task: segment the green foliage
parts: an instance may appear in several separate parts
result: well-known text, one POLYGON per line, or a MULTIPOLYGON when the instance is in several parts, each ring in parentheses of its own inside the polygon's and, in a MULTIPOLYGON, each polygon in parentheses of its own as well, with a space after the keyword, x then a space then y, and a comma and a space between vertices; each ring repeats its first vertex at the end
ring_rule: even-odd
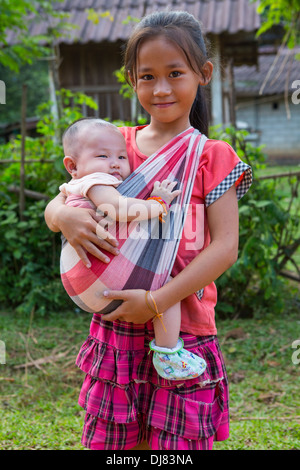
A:
MULTIPOLYGON (((72 27, 63 20, 69 15, 60 12, 56 9, 52 2, 44 0, 36 0, 35 2, 24 0, 1 0, 0 5, 0 15, 1 19, 0 28, 0 63, 18 73, 21 65, 25 63, 31 64, 37 57, 43 57, 48 55, 51 51, 53 39, 61 35, 63 30, 66 31, 72 27), (43 21, 49 24, 47 34, 43 35, 28 35, 28 29, 31 22, 43 21), (16 35, 16 39, 13 44, 8 44, 7 39, 7 31, 13 31, 16 35), (56 27, 52 27, 50 19, 55 19, 56 27)), ((56 0, 60 2, 63 0, 56 0)))
MULTIPOLYGON (((28 313, 33 309, 39 314, 71 308, 75 306, 70 300, 62 287, 59 274, 60 236, 50 232, 44 220, 45 201, 32 202, 27 198, 24 220, 20 221, 17 196, 13 195, 9 192, 9 186, 19 182, 20 176, 20 163, 15 163, 7 165, 1 164, 0 169, 1 182, 0 188, 0 304, 4 309, 8 306, 17 307, 20 311, 28 313)), ((73 121, 82 117, 81 106, 84 105, 95 109, 96 105, 92 99, 80 93, 74 94, 67 90, 62 90, 57 94, 64 106, 60 120, 55 121, 51 112, 52 103, 48 102, 42 105, 38 109, 40 120, 37 126, 39 137, 26 139, 26 158, 38 162, 26 165, 26 188, 52 197, 57 194, 59 185, 65 181, 67 177, 63 164, 63 152, 61 142, 57 140, 57 136, 73 121), (40 159, 47 160, 54 163, 40 163, 40 159)), ((20 160, 21 150, 21 137, 17 136, 15 140, 4 145, 0 146, 0 159, 20 160)))
POLYGON ((258 13, 262 16, 263 20, 262 24, 257 33, 257 37, 270 29, 275 25, 282 24, 285 30, 285 37, 283 42, 291 49, 293 49, 300 44, 300 0, 261 0, 257 9, 258 13))
POLYGON ((91 9, 86 9, 85 11, 87 14, 87 19, 91 21, 94 24, 99 24, 100 17, 101 18, 105 18, 109 19, 109 21, 113 22, 114 20, 114 18, 108 10, 103 12, 96 12, 94 9, 90 8, 91 9))
MULTIPOLYGON (((96 110, 98 106, 92 98, 82 93, 78 92, 74 93, 66 89, 60 89, 60 91, 56 93, 57 97, 56 106, 57 104, 59 117, 58 119, 53 119, 53 104, 51 101, 41 105, 38 108, 38 113, 40 117, 40 120, 37 125, 37 131, 42 135, 50 137, 54 141, 58 139, 58 145, 61 150, 61 136, 66 127, 74 121, 83 117, 82 110, 82 106, 96 110)), ((58 151, 57 145, 55 148, 55 155, 58 151)))
MULTIPOLYGON (((96 110, 97 105, 91 98, 81 93, 73 93, 68 90, 63 89, 57 94, 57 98, 62 104, 62 109, 60 118, 56 121, 53 117, 52 110, 53 102, 50 101, 38 106, 37 111, 39 118, 37 125, 37 131, 40 137, 34 138, 26 137, 26 159, 37 160, 37 162, 26 166, 26 188, 43 193, 51 197, 57 194, 59 185, 66 180, 67 175, 63 165, 63 151, 61 141, 61 136, 66 127, 74 121, 82 117, 82 105, 96 110), (40 163, 40 159, 54 162, 52 163, 40 163)), ((1 180, 0 187, 0 191, 5 192, 6 185, 13 184, 19 180, 20 168, 19 162, 15 164, 1 165, 0 170, 1 180)), ((0 159, 5 159, 20 160, 21 156, 21 137, 19 134, 13 141, 0 146, 0 159)))
POLYGON ((23 312, 29 313, 33 308, 42 314, 54 309, 60 310, 62 305, 66 304, 66 295, 61 287, 58 277, 59 254, 58 247, 59 241, 57 235, 50 233, 44 221, 43 213, 45 208, 45 201, 39 201, 28 206, 24 214, 25 221, 19 221, 17 204, 0 200, 0 239, 1 261, 0 290, 0 304, 4 307, 9 305, 17 308, 23 312))
POLYGON ((132 98, 134 95, 134 91, 132 86, 126 81, 124 71, 124 66, 123 66, 115 71, 114 70, 114 74, 120 84, 121 84, 120 93, 124 98, 132 98))
POLYGON ((6 67, 4 67, 0 62, 0 77, 4 82, 6 86, 6 103, 10 105, 1 106, 0 123, 16 123, 21 122, 21 110, 22 88, 23 83, 27 85, 27 107, 26 111, 27 117, 35 117, 36 109, 39 104, 46 102, 49 98, 49 90, 48 65, 46 61, 36 61, 30 65, 26 64, 21 66, 18 74, 6 67), (39 86, 35 86, 38 82, 39 86))
POLYGON ((233 145, 240 158, 252 167, 253 175, 253 183, 249 191, 239 202, 240 230, 239 256, 237 262, 217 280, 219 299, 217 307, 218 311, 243 316, 252 315, 271 308, 276 313, 283 311, 287 285, 280 273, 289 261, 293 260, 293 256, 300 244, 299 233, 299 215, 286 206, 285 195, 278 193, 273 180, 259 180, 257 174, 265 165, 265 157, 261 148, 254 148, 246 139, 248 133, 229 128, 224 131, 217 131, 214 137, 224 140, 233 145), (285 256, 288 251, 290 256, 285 256))

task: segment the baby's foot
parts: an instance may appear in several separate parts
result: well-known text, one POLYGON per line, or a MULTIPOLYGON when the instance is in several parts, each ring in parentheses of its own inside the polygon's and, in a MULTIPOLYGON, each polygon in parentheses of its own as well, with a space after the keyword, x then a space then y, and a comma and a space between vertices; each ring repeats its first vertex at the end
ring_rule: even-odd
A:
POLYGON ((152 351, 154 351, 153 358, 153 364, 158 374, 163 378, 169 380, 178 380, 195 378, 201 375, 205 370, 207 365, 204 359, 188 351, 183 348, 183 340, 179 337, 176 347, 170 349, 156 346, 155 339, 150 342, 149 346, 152 351))

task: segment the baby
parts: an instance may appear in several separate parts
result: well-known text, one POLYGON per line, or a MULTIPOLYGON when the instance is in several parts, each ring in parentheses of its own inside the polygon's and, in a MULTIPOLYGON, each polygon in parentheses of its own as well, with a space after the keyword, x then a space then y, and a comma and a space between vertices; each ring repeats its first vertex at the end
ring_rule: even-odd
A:
MULTIPOLYGON (((109 122, 94 118, 85 118, 75 122, 68 127, 63 135, 64 165, 72 177, 71 181, 60 186, 60 191, 67 197, 66 204, 96 209, 102 212, 111 220, 121 222, 140 221, 159 217, 162 222, 167 213, 169 204, 180 194, 180 190, 173 190, 177 183, 166 180, 161 182, 156 181, 150 197, 146 200, 122 196, 116 188, 130 175, 130 167, 127 154, 125 140, 118 128, 109 122)), ((150 348, 155 352, 153 362, 159 375, 169 380, 177 380, 197 377, 205 371, 206 364, 204 360, 183 349, 183 342, 179 336, 181 319, 180 304, 176 304, 164 313, 162 322, 155 319, 154 324, 155 339, 150 344, 150 348)), ((99 286, 94 294, 89 287, 88 296, 98 298, 98 305, 92 304, 93 311, 101 312, 103 301, 99 296, 99 286)), ((67 266, 70 251, 62 249, 61 266, 67 266)), ((147 300, 149 308, 156 310, 155 302, 150 291, 147 300)), ((100 262, 103 266, 103 270, 99 277, 105 290, 105 264, 100 262)), ((68 278, 68 271, 65 269, 64 278, 68 278)), ((87 294, 83 301, 87 303, 87 294)))

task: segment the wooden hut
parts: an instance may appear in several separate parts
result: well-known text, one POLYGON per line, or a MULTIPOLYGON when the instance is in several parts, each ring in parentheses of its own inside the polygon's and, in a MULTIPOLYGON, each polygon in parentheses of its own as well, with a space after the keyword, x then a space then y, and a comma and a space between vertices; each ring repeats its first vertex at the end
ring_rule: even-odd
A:
MULTIPOLYGON (((233 67, 237 65, 253 65, 257 63, 257 42, 254 35, 260 24, 260 18, 256 11, 257 4, 244 0, 67 0, 57 3, 56 8, 69 14, 68 22, 76 26, 68 36, 61 37, 57 42, 59 53, 59 63, 58 74, 60 86, 75 91, 80 91, 92 96, 98 104, 98 110, 92 113, 103 118, 129 120, 135 119, 136 107, 119 95, 120 85, 113 73, 122 65, 122 50, 136 20, 152 12, 162 10, 184 10, 194 15, 203 25, 203 31, 211 43, 212 57, 215 68, 214 78, 210 86, 211 98, 211 120, 214 124, 234 120, 234 105, 232 75, 233 67), (94 22, 89 19, 89 10, 98 21, 94 22)), ((29 28, 29 34, 40 34, 48 28, 47 22, 36 19, 29 28)), ((89 115, 92 110, 84 110, 89 115)))

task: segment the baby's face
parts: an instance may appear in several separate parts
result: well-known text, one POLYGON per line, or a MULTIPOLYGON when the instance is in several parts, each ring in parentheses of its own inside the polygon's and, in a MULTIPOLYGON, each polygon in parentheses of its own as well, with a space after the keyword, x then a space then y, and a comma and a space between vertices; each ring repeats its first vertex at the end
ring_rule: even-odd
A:
POLYGON ((122 134, 117 130, 112 129, 108 127, 103 127, 95 126, 90 129, 79 136, 80 154, 77 158, 77 171, 76 178, 80 178, 89 174, 96 172, 101 172, 115 176, 118 180, 123 180, 131 173, 128 159, 125 140, 122 134))

